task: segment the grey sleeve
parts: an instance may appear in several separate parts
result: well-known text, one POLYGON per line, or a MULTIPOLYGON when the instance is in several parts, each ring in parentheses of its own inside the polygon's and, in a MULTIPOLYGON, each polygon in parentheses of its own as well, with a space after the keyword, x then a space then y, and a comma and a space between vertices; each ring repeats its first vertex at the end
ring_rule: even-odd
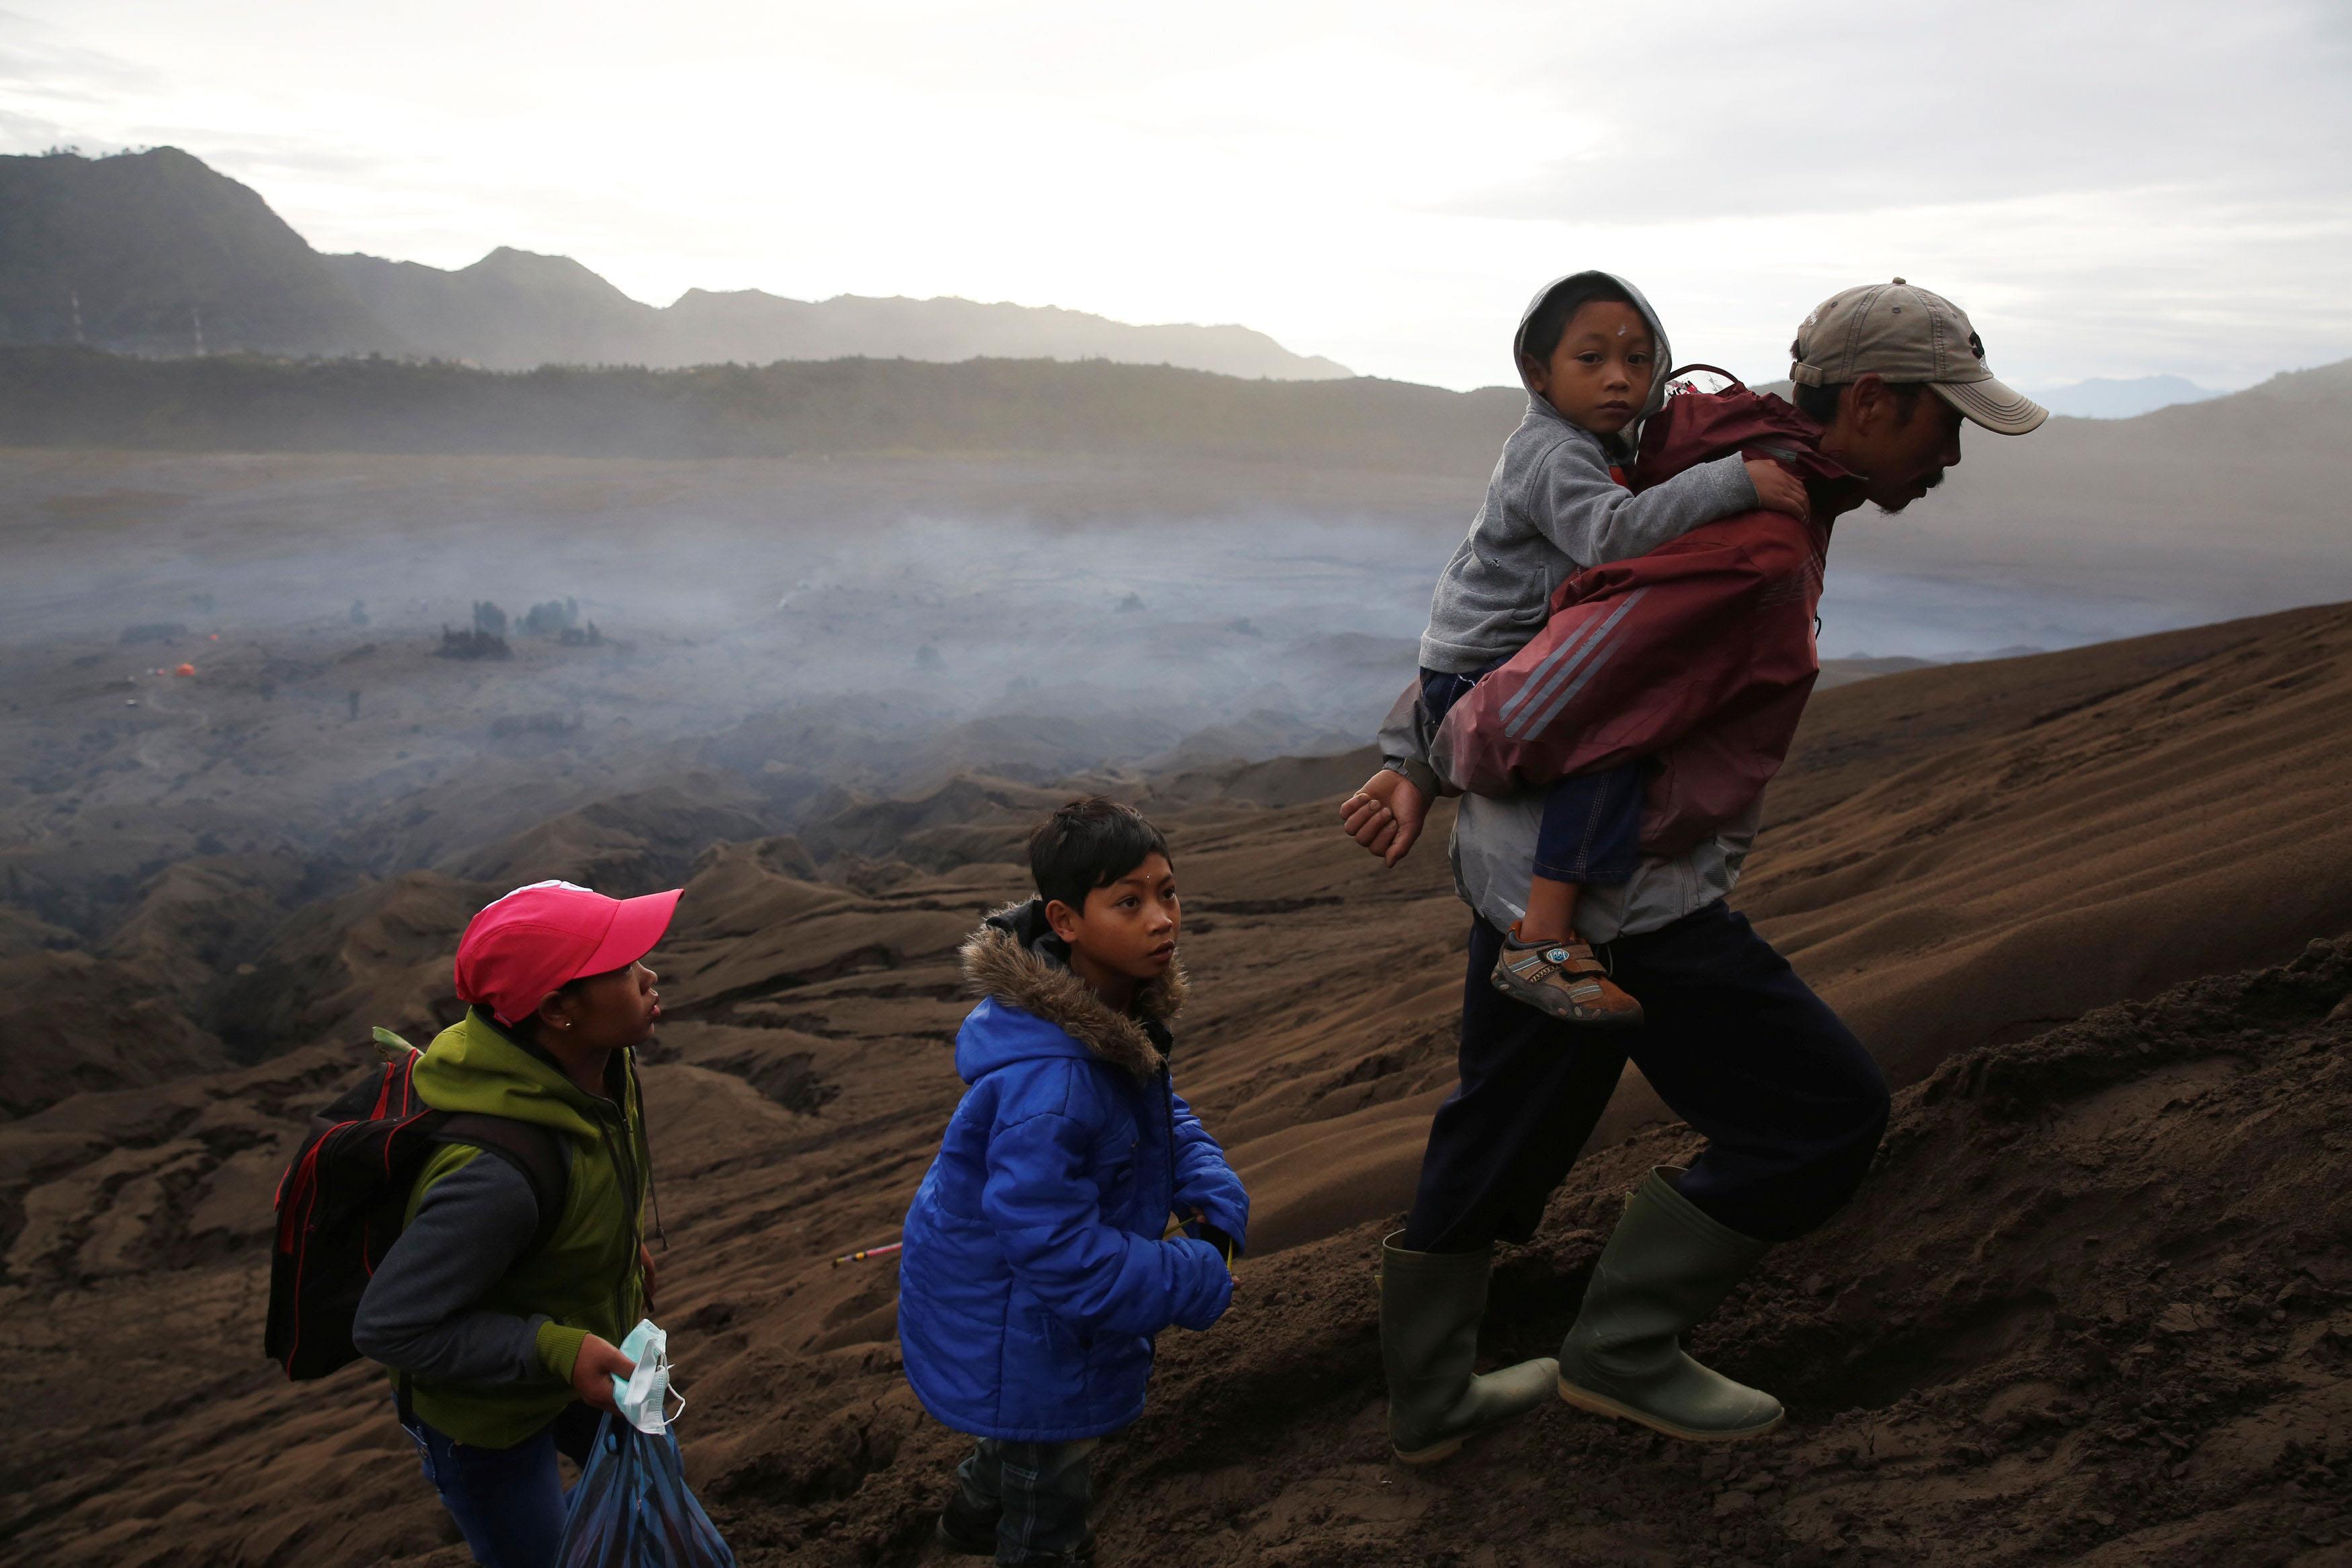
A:
POLYGON ((394 1370, 432 1381, 493 1385, 545 1380, 550 1376, 537 1353, 536 1335, 543 1316, 527 1318, 480 1309, 476 1304, 531 1243, 538 1225, 538 1206, 527 1178, 504 1159, 488 1153, 481 1153, 428 1187, 413 1218, 391 1248, 363 1292, 352 1331, 360 1353, 394 1370))
POLYGON ((1559 549, 1582 568, 1638 557, 1702 524, 1755 507, 1759 497, 1738 453, 1695 466, 1637 495, 1614 482, 1596 454, 1585 451, 1581 443, 1564 441, 1555 445, 1528 485, 1523 501, 1532 522, 1559 549))
POLYGON ((1403 690, 1378 734, 1382 769, 1401 773, 1430 801, 1434 801, 1444 789, 1429 759, 1429 726, 1421 701, 1420 684, 1417 679, 1403 690))

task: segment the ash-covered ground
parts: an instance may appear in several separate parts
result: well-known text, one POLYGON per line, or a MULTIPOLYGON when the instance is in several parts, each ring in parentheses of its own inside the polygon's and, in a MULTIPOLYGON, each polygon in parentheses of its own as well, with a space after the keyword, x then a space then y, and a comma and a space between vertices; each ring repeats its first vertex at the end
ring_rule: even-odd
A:
MULTIPOLYGON (((1257 1196, 1241 1308, 1211 1335, 1170 1335, 1153 1413, 1105 1456, 1107 1562, 1762 1563, 2342 1562, 2347 1552, 2345 1124, 2352 779, 2342 765, 2352 610, 2330 606, 2027 658, 1916 668, 1822 693, 1770 798, 1767 836, 1736 899, 1863 1034, 1904 1096, 1874 1182, 1829 1231, 1778 1253, 1699 1347, 1790 1399, 1791 1427, 1755 1449, 1708 1457, 1552 1411, 1423 1477, 1391 1468, 1381 1440, 1370 1258, 1408 1193, 1426 1116, 1449 1086, 1463 927, 1439 843, 1387 873, 1337 836, 1333 806, 1371 761, 1345 752, 1404 681, 1428 576, 1460 530, 1456 486, 1217 470, 1030 471, 1010 463, 694 465, 19 455, 9 458, 0 808, 0 1310, 20 1326, 27 1384, 0 1441, 0 1547, 22 1562, 457 1563, 462 1556, 367 1368, 294 1387, 259 1353, 270 1188, 307 1116, 365 1067, 368 1024, 422 1037, 453 1015, 449 953, 472 910, 518 883, 561 875, 624 894, 684 884, 646 1082, 669 1236, 666 1314, 691 1411, 688 1470, 750 1563, 913 1563, 955 1439, 916 1412, 897 1369, 892 1271, 826 1260, 891 1237, 959 1090, 946 1050, 964 1007, 952 952, 981 911, 1021 891, 1020 841, 1042 810, 1081 788, 1136 798, 1170 830, 1187 900, 1184 1085, 1257 1196)), ((1489 1351, 1537 1354, 1560 1333, 1624 1191, 1688 1141, 1630 1075, 1587 1161, 1499 1281, 1489 1351)))

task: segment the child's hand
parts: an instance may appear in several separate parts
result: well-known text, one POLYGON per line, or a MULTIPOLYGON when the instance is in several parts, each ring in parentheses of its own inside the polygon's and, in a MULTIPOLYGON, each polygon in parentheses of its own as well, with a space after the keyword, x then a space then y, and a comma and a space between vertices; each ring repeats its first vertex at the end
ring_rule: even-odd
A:
POLYGON ((1761 507, 1780 512, 1802 520, 1810 517, 1810 497, 1802 481, 1779 462, 1767 458, 1747 458, 1743 465, 1756 492, 1761 507))
POLYGON ((1192 1302, 1189 1310, 1176 1313, 1172 1325, 1193 1332, 1205 1332, 1213 1326, 1230 1308, 1239 1285, 1238 1279, 1228 1270, 1217 1278, 1217 1290, 1211 1300, 1192 1302))
POLYGON ((1231 1235, 1209 1221, 1204 1212, 1196 1209, 1187 1228, 1195 1239, 1204 1241, 1216 1249, 1226 1264, 1229 1271, 1236 1250, 1234 1239, 1231 1235))
POLYGON ((1369 852, 1382 856, 1386 866, 1393 867, 1406 855, 1420 834, 1427 813, 1427 801, 1419 789, 1399 771, 1384 769, 1377 773, 1341 806, 1343 831, 1369 852))
POLYGON ((654 1256, 647 1246, 641 1242, 639 1258, 644 1316, 652 1317, 656 1312, 656 1294, 657 1281, 657 1268, 654 1256))
POLYGON ((600 1337, 591 1334, 583 1342, 572 1377, 572 1385, 579 1398, 593 1408, 608 1413, 615 1409, 613 1383, 614 1376, 626 1381, 634 1373, 635 1364, 613 1344, 600 1337))

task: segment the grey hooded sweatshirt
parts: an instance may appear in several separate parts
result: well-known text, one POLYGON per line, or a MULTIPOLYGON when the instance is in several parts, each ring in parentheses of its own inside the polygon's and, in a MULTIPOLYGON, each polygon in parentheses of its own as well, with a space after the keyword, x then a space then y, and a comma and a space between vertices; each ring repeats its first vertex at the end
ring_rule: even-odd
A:
MULTIPOLYGON (((1611 464, 1630 461, 1630 448, 1618 438, 1599 436, 1564 419, 1530 384, 1528 410, 1497 459, 1484 503, 1438 582, 1418 657, 1422 667, 1441 673, 1471 674, 1517 653, 1544 627, 1551 596, 1566 578, 1585 568, 1643 555, 1700 524, 1755 507, 1759 497, 1738 454, 1698 465, 1636 496, 1612 479, 1611 464)), ((1560 289, 1603 280, 1623 290, 1641 312, 1654 338, 1658 371, 1640 416, 1645 419, 1663 404, 1672 352, 1662 323, 1641 291, 1612 275, 1587 271, 1557 279, 1531 299, 1513 337, 1513 360, 1526 385, 1525 346, 1529 324, 1547 299, 1560 289)))
MULTIPOLYGON (((1518 651, 1546 622, 1550 593, 1576 569, 1639 555, 1706 520, 1751 508, 1758 500, 1738 455, 1704 465, 1636 497, 1606 476, 1612 455, 1600 439, 1568 423, 1530 390, 1529 408, 1497 464, 1485 505, 1438 588, 1420 660, 1429 669, 1465 674, 1518 651)), ((1760 818, 1760 800, 1739 820, 1675 857, 1643 856, 1628 883, 1585 886, 1576 916, 1579 934, 1596 943, 1657 929, 1727 896, 1738 878, 1760 818)), ((1450 846, 1457 893, 1478 915, 1504 929, 1522 916, 1545 805, 1544 789, 1503 798, 1462 796, 1450 846)), ((1384 768, 1402 773, 1431 798, 1443 787, 1428 762, 1431 727, 1415 683, 1403 694, 1381 735, 1384 768)), ((1611 277, 1636 302, 1656 336, 1660 371, 1644 417, 1664 402, 1664 371, 1672 365, 1664 329, 1637 288, 1611 277)), ((1552 291, 1592 275, 1574 275, 1548 286, 1530 304, 1514 341, 1515 363, 1530 318, 1552 291)))

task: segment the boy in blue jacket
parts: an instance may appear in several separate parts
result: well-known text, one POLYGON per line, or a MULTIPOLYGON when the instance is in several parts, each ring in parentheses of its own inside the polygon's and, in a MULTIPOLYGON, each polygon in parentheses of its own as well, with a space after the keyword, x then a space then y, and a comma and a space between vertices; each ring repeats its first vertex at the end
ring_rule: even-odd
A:
POLYGON ((908 1377, 923 1406, 946 1425, 978 1437, 937 1531, 951 1547, 1008 1565, 1089 1562, 1093 1537, 1087 1521, 1091 1450, 1141 1413, 1156 1334, 1171 1325, 1205 1331, 1225 1312, 1234 1285, 1227 1264, 1244 1239, 1249 1200, 1220 1149, 1171 1085, 1168 1024, 1182 1001, 1186 980, 1175 956, 1181 910, 1164 837, 1131 808, 1097 798, 1065 805, 1033 834, 1028 847, 1038 897, 992 915, 961 949, 966 977, 982 998, 959 1031, 956 1069, 969 1085, 903 1226, 898 1324, 908 1377), (1169 1235, 1171 1215, 1184 1218, 1185 1234, 1169 1235))

